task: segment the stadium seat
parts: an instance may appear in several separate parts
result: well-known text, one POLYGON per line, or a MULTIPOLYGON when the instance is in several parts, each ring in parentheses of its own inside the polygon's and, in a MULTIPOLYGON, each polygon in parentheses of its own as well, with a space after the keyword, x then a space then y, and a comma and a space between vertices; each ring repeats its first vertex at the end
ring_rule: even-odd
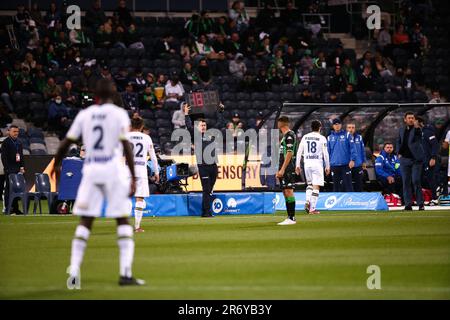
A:
POLYGON ((21 199, 24 214, 28 214, 28 209, 29 195, 26 191, 26 184, 25 179, 23 174, 8 174, 10 175, 6 178, 9 179, 9 197, 8 202, 6 205, 6 214, 10 214, 13 201, 17 198, 21 199))
POLYGON ((48 174, 42 173, 35 173, 35 188, 36 192, 34 194, 34 198, 35 202, 33 210, 33 214, 37 213, 36 212, 36 203, 38 203, 39 213, 42 214, 41 200, 46 198, 49 210, 52 206, 53 203, 56 198, 57 194, 56 192, 51 192, 51 186, 48 174))

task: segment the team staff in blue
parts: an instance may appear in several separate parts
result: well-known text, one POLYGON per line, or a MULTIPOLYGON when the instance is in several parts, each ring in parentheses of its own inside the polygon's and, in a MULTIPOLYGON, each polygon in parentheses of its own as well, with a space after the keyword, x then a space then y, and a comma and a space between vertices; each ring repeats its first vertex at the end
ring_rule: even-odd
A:
POLYGON ((333 119, 332 126, 333 130, 328 137, 328 150, 330 158, 330 163, 332 175, 333 187, 333 192, 353 192, 352 181, 352 170, 355 166, 355 162, 357 158, 356 148, 351 134, 342 129, 342 124, 340 118, 333 119))
POLYGON ((423 166, 423 174, 424 180, 422 180, 427 182, 427 186, 432 190, 432 204, 437 206, 438 202, 438 196, 437 189, 439 188, 440 180, 439 182, 440 165, 439 167, 440 162, 438 158, 439 154, 439 150, 440 146, 435 135, 435 131, 433 126, 425 124, 425 120, 421 117, 417 117, 418 122, 419 126, 422 130, 423 134, 423 141, 422 139, 423 149, 425 154, 423 166))
POLYGON ((356 158, 354 167, 352 169, 352 179, 354 183, 353 188, 355 192, 363 192, 363 185, 364 171, 366 168, 366 159, 364 142, 362 136, 356 132, 356 127, 355 123, 349 122, 346 127, 347 132, 350 133, 353 138, 356 150, 356 158))
POLYGON ((377 179, 380 183, 384 189, 384 193, 389 194, 396 194, 402 196, 402 180, 400 166, 400 162, 398 158, 394 153, 394 145, 390 142, 386 142, 380 155, 376 158, 375 165, 375 171, 377 179))
POLYGON ((413 190, 416 196, 416 202, 419 207, 419 210, 425 210, 421 182, 422 171, 425 158, 425 154, 423 146, 423 133, 413 112, 410 111, 405 113, 404 118, 405 126, 399 129, 399 134, 397 140, 396 149, 400 162, 400 166, 403 183, 403 192, 406 211, 412 211, 412 202, 413 190))

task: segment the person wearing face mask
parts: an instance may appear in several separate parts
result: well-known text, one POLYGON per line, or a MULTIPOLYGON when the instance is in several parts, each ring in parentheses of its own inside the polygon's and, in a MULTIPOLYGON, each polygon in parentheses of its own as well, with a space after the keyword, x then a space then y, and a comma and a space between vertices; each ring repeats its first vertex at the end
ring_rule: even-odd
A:
POLYGON ((65 134, 70 124, 69 117, 69 112, 67 106, 62 102, 62 98, 59 94, 53 99, 49 102, 48 117, 48 121, 49 127, 61 134, 65 134))

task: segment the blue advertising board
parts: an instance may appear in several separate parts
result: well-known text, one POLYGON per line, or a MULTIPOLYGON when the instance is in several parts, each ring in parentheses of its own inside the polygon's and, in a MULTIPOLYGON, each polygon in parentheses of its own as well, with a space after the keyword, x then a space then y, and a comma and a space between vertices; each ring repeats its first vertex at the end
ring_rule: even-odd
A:
MULTIPOLYGON (((325 193, 320 193, 316 208, 323 211, 330 210, 388 210, 388 207, 381 193, 377 192, 366 192, 338 193, 332 192, 334 193, 323 192, 325 193)), ((296 206, 296 210, 304 210, 305 200, 306 196, 304 192, 295 192, 296 206)), ((275 197, 276 209, 278 211, 282 211, 286 210, 284 198, 282 193, 276 193, 275 197)))

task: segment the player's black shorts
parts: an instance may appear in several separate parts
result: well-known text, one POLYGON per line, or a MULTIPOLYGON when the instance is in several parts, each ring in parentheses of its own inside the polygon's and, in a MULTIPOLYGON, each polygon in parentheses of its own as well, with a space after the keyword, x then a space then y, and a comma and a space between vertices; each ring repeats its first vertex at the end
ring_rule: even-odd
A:
POLYGON ((279 179, 281 189, 295 189, 296 175, 294 171, 287 171, 281 179, 279 179))

